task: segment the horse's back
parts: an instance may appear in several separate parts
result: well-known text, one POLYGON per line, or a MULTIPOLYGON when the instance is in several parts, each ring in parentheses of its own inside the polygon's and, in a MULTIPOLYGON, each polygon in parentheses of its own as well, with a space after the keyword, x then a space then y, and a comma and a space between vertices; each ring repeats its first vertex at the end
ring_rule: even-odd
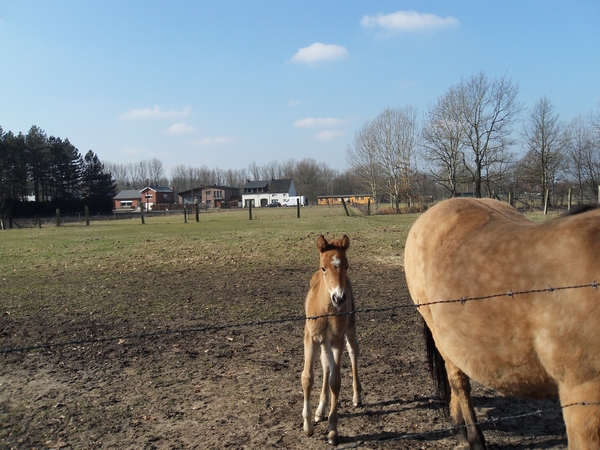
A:
POLYGON ((598 248, 600 241, 600 214, 592 213, 536 224, 528 220, 507 204, 489 199, 452 199, 436 205, 418 219, 409 233, 405 250, 405 272, 411 296, 416 303, 442 302, 434 305, 418 307, 430 328, 440 352, 473 379, 508 394, 535 397, 555 396, 559 382, 578 382, 600 372, 600 363, 590 360, 600 350, 594 329, 600 318, 600 296, 592 289, 576 289, 503 296, 463 302, 445 302, 449 300, 473 299, 505 293, 540 290, 546 291, 549 285, 556 287, 589 284, 595 280, 600 263, 598 248))

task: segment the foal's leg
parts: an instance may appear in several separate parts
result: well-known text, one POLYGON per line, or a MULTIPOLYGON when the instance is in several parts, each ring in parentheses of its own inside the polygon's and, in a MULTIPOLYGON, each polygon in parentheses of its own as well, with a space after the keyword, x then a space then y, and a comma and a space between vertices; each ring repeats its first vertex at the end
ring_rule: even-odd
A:
POLYGON ((451 389, 450 413, 452 426, 458 427, 466 424, 466 428, 458 428, 454 433, 457 440, 457 448, 469 448, 472 450, 486 450, 484 437, 480 429, 476 424, 477 421, 470 394, 471 389, 469 377, 465 374, 452 363, 446 360, 445 364, 451 389))
POLYGON ((319 404, 314 417, 315 422, 320 422, 326 418, 326 409, 330 399, 329 376, 330 376, 329 359, 327 353, 327 349, 325 348, 325 344, 321 344, 321 361, 323 372, 323 380, 322 387, 319 404))
POLYGON ((351 361, 353 381, 353 405, 356 407, 362 405, 362 387, 358 372, 358 365, 359 347, 356 333, 356 329, 353 324, 346 329, 346 346, 351 361))
POLYGON ((305 358, 303 371, 301 377, 304 396, 304 405, 302 414, 303 418, 303 428, 306 435, 311 436, 314 432, 314 425, 312 421, 312 414, 310 402, 310 398, 314 379, 314 364, 316 357, 316 353, 318 345, 311 337, 308 329, 305 330, 304 345, 304 358, 305 358))
POLYGON ((329 365, 330 369, 329 384, 331 392, 331 401, 328 425, 329 432, 328 435, 328 442, 332 445, 338 445, 338 433, 337 431, 338 415, 337 409, 340 389, 341 385, 341 371, 340 369, 341 357, 344 345, 344 336, 331 343, 331 345, 328 349, 329 365))

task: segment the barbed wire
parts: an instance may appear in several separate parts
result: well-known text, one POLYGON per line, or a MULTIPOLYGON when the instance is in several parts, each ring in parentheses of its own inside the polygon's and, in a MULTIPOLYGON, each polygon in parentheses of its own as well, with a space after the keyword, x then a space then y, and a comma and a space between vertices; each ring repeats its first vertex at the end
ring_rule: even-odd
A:
MULTIPOLYGON (((508 296, 512 298, 516 295, 523 295, 527 294, 558 291, 572 289, 593 288, 598 291, 598 285, 595 281, 591 283, 578 285, 556 287, 548 286, 548 288, 519 291, 513 291, 476 297, 464 297, 453 299, 434 301, 423 303, 409 303, 387 307, 361 308, 350 311, 339 312, 310 316, 299 316, 276 319, 266 319, 218 325, 211 325, 179 329, 170 329, 103 337, 56 342, 52 342, 16 347, 6 347, 1 350, 3 354, 36 350, 77 345, 104 343, 115 341, 131 339, 140 339, 165 335, 176 334, 198 333, 212 331, 219 331, 227 329, 276 324, 298 321, 313 320, 330 317, 361 313, 383 312, 401 309, 412 308, 450 303, 459 303, 464 304, 469 301, 477 301, 508 296)), ((398 299, 411 301, 409 297, 403 296, 398 299)))
POLYGON ((439 434, 449 434, 457 430, 465 428, 475 425, 480 426, 490 424, 495 424, 499 422, 539 415, 546 413, 576 406, 595 406, 600 405, 600 402, 577 402, 550 408, 538 409, 532 412, 502 417, 494 417, 476 422, 476 424, 455 426, 436 430, 432 430, 420 433, 408 433, 400 436, 368 442, 359 442, 345 446, 340 446, 336 448, 342 450, 358 448, 370 446, 376 446, 402 440, 417 440, 439 434))

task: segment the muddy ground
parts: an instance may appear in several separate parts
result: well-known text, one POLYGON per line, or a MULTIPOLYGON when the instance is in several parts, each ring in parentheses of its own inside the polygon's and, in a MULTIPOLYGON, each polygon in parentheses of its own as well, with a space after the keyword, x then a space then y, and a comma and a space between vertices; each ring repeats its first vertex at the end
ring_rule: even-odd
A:
MULTIPOLYGON (((48 314, 43 309, 23 315, 3 314, 0 318, 0 348, 10 348, 47 342, 60 342, 122 336, 105 342, 71 344, 39 350, 12 351, 0 357, 0 449, 122 449, 262 449, 266 448, 327 449, 325 422, 318 425, 314 437, 305 437, 302 431, 302 397, 300 379, 303 361, 303 322, 297 320, 228 327, 221 330, 173 332, 207 325, 234 324, 264 319, 291 318, 303 314, 303 300, 313 268, 246 273, 246 280, 220 278, 205 268, 194 267, 194 282, 176 282, 154 287, 151 300, 137 295, 145 280, 133 280, 128 286, 131 303, 127 311, 83 313, 76 311, 48 314), (166 316, 139 314, 148 302, 179 302, 178 313, 166 316), (127 337, 132 334, 158 332, 162 334, 143 337, 127 337)), ((393 311, 361 313, 357 317, 361 354, 359 362, 365 395, 363 407, 353 408, 348 356, 344 355, 339 427, 342 448, 421 449, 452 449, 453 439, 447 429, 448 425, 427 370, 419 315, 413 307, 401 307, 393 311)), ((498 397, 494 392, 475 385, 474 400, 480 420, 500 418, 482 425, 489 449, 566 448, 565 432, 557 402, 537 402, 498 397), (543 408, 543 414, 507 418, 533 412, 543 408)), ((383 266, 376 269, 359 267, 352 274, 358 307, 374 308, 409 304, 403 273, 397 268, 383 266)))

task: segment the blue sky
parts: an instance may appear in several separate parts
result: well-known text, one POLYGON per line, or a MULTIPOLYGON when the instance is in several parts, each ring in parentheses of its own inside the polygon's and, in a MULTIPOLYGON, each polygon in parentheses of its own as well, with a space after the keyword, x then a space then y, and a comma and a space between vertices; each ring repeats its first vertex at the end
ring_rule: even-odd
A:
POLYGON ((530 109, 541 96, 547 96, 565 122, 600 108, 600 2, 596 0, 567 2, 550 0, 330 1, 197 0, 193 1, 75 0, 0 0, 0 126, 6 131, 26 133, 34 124, 50 135, 69 139, 83 154, 91 149, 105 162, 126 163, 159 158, 167 170, 177 165, 229 169, 243 169, 252 164, 312 158, 339 170, 346 170, 346 150, 359 126, 376 117, 385 107, 416 107, 421 115, 451 86, 483 70, 489 78, 506 76, 519 85, 519 100, 530 109))

